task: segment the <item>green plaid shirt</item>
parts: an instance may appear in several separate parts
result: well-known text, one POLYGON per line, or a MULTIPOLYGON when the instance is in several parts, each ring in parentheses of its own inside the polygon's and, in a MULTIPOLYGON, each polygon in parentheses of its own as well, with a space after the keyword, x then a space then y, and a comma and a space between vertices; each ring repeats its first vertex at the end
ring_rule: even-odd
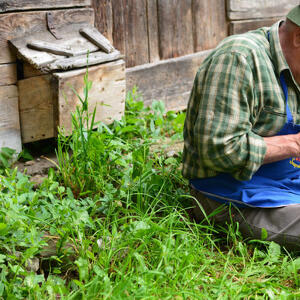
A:
POLYGON ((195 78, 188 105, 184 131, 183 174, 187 179, 201 178, 214 176, 221 172, 231 173, 237 180, 249 180, 262 163, 266 152, 266 146, 262 137, 273 136, 280 130, 286 121, 285 100, 279 79, 280 72, 284 72, 288 88, 289 97, 288 102, 296 124, 300 124, 300 102, 299 87, 294 80, 283 54, 280 44, 278 30, 280 21, 269 28, 263 28, 243 34, 228 37, 209 55, 200 67, 195 78), (270 43, 268 39, 268 30, 270 34, 270 43))

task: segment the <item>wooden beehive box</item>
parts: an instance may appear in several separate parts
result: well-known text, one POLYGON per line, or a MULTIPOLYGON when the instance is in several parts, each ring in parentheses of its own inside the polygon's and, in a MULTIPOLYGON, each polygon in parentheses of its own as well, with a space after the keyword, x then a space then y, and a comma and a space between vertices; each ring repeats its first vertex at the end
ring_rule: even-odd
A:
POLYGON ((91 25, 79 23, 41 32, 11 40, 10 42, 20 61, 19 67, 21 76, 18 81, 20 118, 22 141, 24 143, 50 138, 56 136, 58 126, 64 128, 66 133, 70 133, 72 129, 71 112, 75 111, 77 105, 81 104, 73 89, 83 98, 84 78, 87 67, 89 80, 93 82, 89 95, 89 111, 92 112, 96 106, 96 114, 95 121, 101 121, 108 123, 115 119, 120 119, 124 113, 125 105, 125 64, 119 52, 91 25))

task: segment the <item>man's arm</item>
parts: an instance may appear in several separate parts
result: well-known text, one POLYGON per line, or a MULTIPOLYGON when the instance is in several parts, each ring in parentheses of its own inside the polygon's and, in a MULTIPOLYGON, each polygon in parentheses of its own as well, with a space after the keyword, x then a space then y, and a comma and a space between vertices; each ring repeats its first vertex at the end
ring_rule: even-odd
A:
MULTIPOLYGON (((202 165, 204 170, 211 170, 215 172, 222 172, 231 173, 233 177, 239 180, 249 180, 253 174, 262 165, 266 151, 266 144, 263 138, 254 132, 252 129, 253 110, 257 107, 254 85, 253 71, 244 56, 236 52, 226 52, 213 57, 204 68, 199 70, 195 79, 193 91, 190 99, 185 126, 185 138, 186 144, 191 144, 189 156, 186 156, 186 166, 193 166, 193 163, 188 161, 197 158, 197 166, 202 165), (193 156, 193 151, 198 153, 193 156)), ((193 170, 189 170, 188 173, 193 173, 193 170)))
POLYGON ((263 163, 264 164, 270 163, 289 158, 294 157, 299 157, 300 155, 300 134, 289 134, 291 135, 287 135, 268 137, 264 137, 264 139, 266 146, 266 153, 264 158, 263 163))

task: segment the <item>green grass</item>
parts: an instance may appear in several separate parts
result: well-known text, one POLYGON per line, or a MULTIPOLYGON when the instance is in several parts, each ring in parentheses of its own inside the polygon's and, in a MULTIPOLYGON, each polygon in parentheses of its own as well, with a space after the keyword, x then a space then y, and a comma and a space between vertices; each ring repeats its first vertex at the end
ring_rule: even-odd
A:
POLYGON ((145 108, 135 89, 127 96, 125 117, 109 126, 99 123, 96 131, 84 129, 91 125, 94 115, 87 115, 88 91, 92 86, 85 77, 86 89, 82 104, 73 117, 74 133, 68 138, 61 132, 58 139, 59 172, 50 169, 48 178, 36 189, 28 176, 3 166, 0 184, 0 299, 295 299, 300 298, 300 260, 295 253, 289 253, 275 243, 251 241, 244 241, 238 231, 238 224, 228 224, 222 227, 207 223, 197 224, 188 216, 188 209, 191 204, 187 183, 181 176, 181 153, 174 157, 169 157, 152 145, 163 144, 166 137, 175 141, 182 139, 184 113, 165 112, 162 102, 154 102, 152 108, 145 108))

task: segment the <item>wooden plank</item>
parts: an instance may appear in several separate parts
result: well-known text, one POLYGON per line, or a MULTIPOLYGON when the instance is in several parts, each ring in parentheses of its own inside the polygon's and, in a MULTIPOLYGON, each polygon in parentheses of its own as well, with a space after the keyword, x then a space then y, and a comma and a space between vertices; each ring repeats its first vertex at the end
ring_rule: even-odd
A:
POLYGON ((0 148, 7 147, 15 149, 17 153, 21 152, 22 148, 21 143, 21 136, 19 119, 18 96, 18 89, 15 85, 8 86, 0 86, 0 108, 1 106, 0 115, 0 148))
POLYGON ((234 21, 230 23, 230 34, 238 34, 242 33, 262 27, 266 26, 268 27, 270 26, 281 19, 281 18, 276 17, 274 18, 260 19, 250 20, 238 21, 234 21))
POLYGON ((229 20, 233 20, 252 19, 274 17, 287 15, 288 11, 297 5, 299 5, 299 0, 280 0, 282 1, 274 0, 263 1, 259 0, 227 0, 227 13, 229 20))
MULTIPOLYGON (((89 68, 89 78, 93 83, 92 88, 89 92, 89 110, 91 114, 96 106, 97 108, 95 120, 110 123, 115 119, 119 120, 124 113, 125 105, 125 64, 123 60, 120 60, 89 68)), ((71 132, 72 125, 70 112, 75 112, 76 106, 81 103, 69 86, 73 87, 82 97, 84 88, 83 77, 86 71, 84 68, 80 70, 74 70, 66 72, 53 74, 57 77, 59 84, 58 107, 59 114, 58 117, 58 125, 64 127, 67 133, 71 132)))
POLYGON ((19 93, 20 119, 23 144, 24 143, 50 138, 56 136, 56 115, 55 103, 57 100, 57 86, 51 75, 43 75, 18 81, 19 93))
POLYGON ((16 84, 17 80, 17 73, 16 64, 14 63, 10 64, 0 64, 0 75, 1 73, 0 80, 0 86, 10 85, 12 84, 16 84))
POLYGON ((113 17, 113 44, 115 48, 119 50, 122 54, 126 55, 125 44, 125 33, 124 12, 124 1, 122 0, 111 0, 112 9, 113 17))
POLYGON ((192 14, 191 10, 192 0, 158 0, 158 10, 160 51, 160 58, 164 59, 181 56, 186 54, 193 53, 193 45, 192 22, 192 14))
POLYGON ((197 0, 193 0, 192 8, 193 16, 193 27, 194 47, 194 51, 197 52, 204 50, 210 49, 216 47, 220 41, 227 37, 228 33, 228 28, 226 19, 225 0, 213 0, 207 1, 197 0))
POLYGON ((80 33, 90 41, 97 46, 103 51, 107 53, 110 53, 114 51, 114 47, 110 44, 109 40, 104 37, 96 28, 92 28, 86 27, 81 29, 80 28, 80 33))
POLYGON ((112 44, 113 42, 113 19, 112 4, 112 0, 93 0, 92 5, 94 9, 95 13, 95 26, 112 44))
POLYGON ((147 0, 147 17, 148 35, 149 55, 149 62, 156 62, 160 60, 159 53, 159 43, 158 26, 157 5, 157 1, 149 0, 147 0))
MULTIPOLYGON (((84 67, 87 65, 87 56, 85 55, 80 55, 80 56, 61 59, 55 61, 46 66, 47 70, 69 70, 84 67)), ((103 52, 97 52, 89 54, 88 59, 88 65, 92 65, 101 64, 101 63, 113 61, 121 58, 121 53, 117 50, 114 51, 114 52, 107 54, 103 52)))
POLYGON ((210 52, 210 50, 200 52, 180 57, 149 64, 126 69, 126 87, 127 93, 136 85, 143 96, 144 101, 146 105, 151 105, 153 99, 164 101, 167 110, 185 110, 195 75, 201 63, 207 56, 210 52))
MULTIPOLYGON (((46 18, 46 11, 35 11, 33 12, 26 12, 12 13, 0 14, 0 63, 7 63, 14 62, 16 59, 15 55, 10 51, 9 46, 7 41, 11 39, 21 37, 26 34, 41 31, 47 31, 46 18)), ((51 11, 56 25, 61 26, 74 23, 85 23, 94 24, 94 19, 93 10, 89 8, 82 9, 74 9, 51 11)))
POLYGON ((126 4, 124 8, 125 36, 126 62, 127 67, 144 64, 149 62, 148 32, 147 27, 146 8, 146 0, 125 0, 126 4))
POLYGON ((56 8, 79 7, 90 6, 91 4, 91 0, 50 0, 52 1, 46 0, 38 0, 40 1, 32 0, 8 0, 10 1, 5 0, 1 0, 0 3, 0 12, 16 11, 20 10, 24 11, 25 10, 41 9, 56 8))
POLYGON ((74 52, 71 51, 70 48, 65 47, 56 45, 52 43, 41 41, 32 41, 27 43, 27 47, 35 50, 47 52, 58 55, 67 56, 74 56, 74 52))

